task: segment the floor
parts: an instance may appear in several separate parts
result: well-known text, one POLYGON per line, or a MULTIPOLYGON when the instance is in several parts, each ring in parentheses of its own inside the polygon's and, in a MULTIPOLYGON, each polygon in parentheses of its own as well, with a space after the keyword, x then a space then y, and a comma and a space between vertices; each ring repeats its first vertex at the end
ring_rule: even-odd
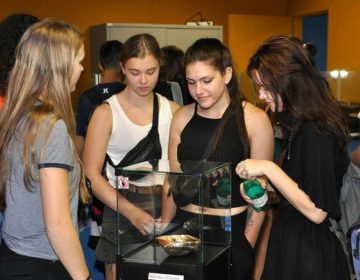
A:
POLYGON ((90 232, 90 227, 84 227, 80 232, 80 239, 83 249, 87 265, 91 274, 92 278, 92 280, 103 280, 105 279, 104 274, 95 267, 95 251, 88 247, 87 244, 90 232))

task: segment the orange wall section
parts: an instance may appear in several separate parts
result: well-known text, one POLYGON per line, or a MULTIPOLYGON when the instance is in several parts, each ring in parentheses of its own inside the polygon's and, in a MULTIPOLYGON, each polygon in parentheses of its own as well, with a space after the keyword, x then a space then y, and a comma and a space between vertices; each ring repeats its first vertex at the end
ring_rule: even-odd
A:
POLYGON ((360 1, 356 0, 333 0, 329 12, 328 60, 328 69, 343 68, 347 70, 360 70, 360 52, 359 48, 360 44, 360 20, 359 16, 360 12, 360 1))
POLYGON ((360 50, 359 52, 360 38, 358 32, 360 29, 360 21, 359 17, 360 11, 360 2, 357 0, 332 0, 329 10, 328 43, 328 70, 339 69, 344 69, 350 72, 348 77, 341 82, 341 100, 345 102, 355 102, 360 103, 360 50))
POLYGON ((287 0, 279 0, 270 2, 266 0, 232 0, 220 1, 198 0, 181 0, 177 1, 159 0, 133 0, 129 1, 113 0, 100 1, 90 0, 86 1, 76 0, 16 0, 12 1, 6 0, 0 0, 0 20, 10 14, 17 12, 22 12, 32 14, 41 18, 51 17, 66 21, 79 27, 85 34, 85 50, 87 54, 84 61, 84 65, 85 69, 78 83, 74 99, 75 101, 79 93, 92 85, 92 73, 90 73, 90 64, 88 40, 89 33, 88 30, 89 26, 104 23, 145 23, 168 24, 183 24, 186 20, 197 12, 201 12, 203 17, 212 21, 216 25, 223 25, 224 29, 224 42, 227 42, 228 35, 227 31, 228 14, 233 13, 250 14, 281 15, 285 15, 288 9, 287 0))
POLYGON ((288 16, 275 16, 253 15, 229 15, 229 47, 233 56, 234 66, 241 89, 244 94, 251 102, 255 103, 258 101, 257 96, 253 89, 252 83, 247 76, 245 72, 250 58, 260 44, 271 36, 278 35, 291 35, 293 27, 292 18, 288 16))
MULTIPOLYGON (((356 32, 360 29, 360 22, 359 18, 360 10, 360 2, 357 0, 291 0, 289 3, 289 15, 299 18, 310 15, 317 14, 328 11, 328 32, 327 67, 328 71, 336 69, 344 69, 350 71, 349 76, 341 82, 341 91, 340 100, 347 102, 355 102, 360 103, 360 51, 359 53, 360 37, 356 32)), ((330 84, 335 95, 337 95, 337 83, 331 80, 330 84)))
POLYGON ((265 40, 271 36, 276 35, 292 35, 292 18, 287 16, 271 16, 249 15, 229 15, 229 43, 236 66, 239 71, 245 71, 250 57, 259 45, 265 40))
MULTIPOLYGON (((360 38, 355 32, 360 29, 359 15, 360 11, 360 2, 356 0, 278 0, 274 1, 262 0, 229 0, 225 1, 193 0, 170 1, 166 0, 134 0, 130 1, 112 0, 100 1, 90 0, 86 1, 74 0, 12 0, 0 0, 0 20, 10 14, 17 12, 23 12, 32 14, 40 18, 53 17, 75 24, 85 33, 85 47, 87 55, 84 62, 85 69, 80 79, 74 99, 85 89, 92 85, 92 74, 90 70, 90 64, 88 40, 88 30, 89 26, 107 22, 134 23, 182 24, 191 16, 197 12, 201 12, 204 17, 218 25, 224 25, 224 42, 229 46, 229 37, 233 37, 229 32, 229 15, 233 14, 250 15, 293 16, 293 34, 301 37, 302 16, 318 14, 328 10, 328 69, 343 69, 360 72, 360 53, 358 49, 360 38)), ((344 99, 360 102, 360 92, 358 95, 355 90, 349 91, 345 90, 344 99)), ((248 26, 239 26, 239 33, 248 26)), ((360 81, 351 84, 360 85, 360 81)))
POLYGON ((330 2, 332 2, 332 0, 290 0, 289 3, 289 13, 293 16, 299 16, 317 14, 320 12, 323 12, 328 10, 330 2))

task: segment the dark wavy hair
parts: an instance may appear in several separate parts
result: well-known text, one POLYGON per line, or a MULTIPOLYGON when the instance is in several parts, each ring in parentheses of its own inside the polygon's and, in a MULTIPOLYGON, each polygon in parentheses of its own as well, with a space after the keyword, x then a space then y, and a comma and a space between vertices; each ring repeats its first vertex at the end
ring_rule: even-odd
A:
POLYGON ((311 56, 316 52, 316 48, 310 44, 302 44, 301 40, 295 37, 289 36, 274 36, 264 42, 250 59, 247 69, 247 74, 256 82, 261 84, 270 91, 273 95, 276 106, 275 114, 275 118, 290 134, 294 135, 302 122, 307 121, 313 121, 319 130, 324 132, 329 135, 333 135, 341 146, 346 148, 348 143, 349 129, 345 118, 337 101, 331 93, 328 83, 316 66, 311 56), (283 104, 283 108, 282 112, 278 112, 279 100, 279 96, 283 104), (259 75, 261 81, 258 81, 255 75, 256 71, 259 75))
POLYGON ((173 81, 178 82, 184 84, 184 51, 176 46, 166 46, 161 48, 163 59, 160 71, 160 75, 159 80, 166 81, 173 81))
POLYGON ((244 153, 247 158, 250 153, 250 149, 249 140, 245 124, 244 116, 243 103, 246 99, 244 95, 241 92, 239 88, 233 63, 231 54, 228 48, 220 41, 214 38, 203 38, 194 42, 187 50, 185 54, 184 61, 185 66, 191 63, 199 61, 200 62, 205 62, 217 69, 220 73, 224 74, 228 66, 233 70, 231 79, 227 85, 228 91, 229 91, 231 111, 227 116, 219 130, 216 142, 216 146, 222 134, 223 129, 228 122, 233 118, 235 118, 241 142, 244 148, 244 153))
POLYGON ((5 94, 9 72, 13 68, 15 60, 15 50, 17 45, 26 29, 34 23, 38 22, 40 20, 36 17, 28 14, 17 13, 9 16, 4 19, 0 24, 0 94, 5 94))
POLYGON ((120 67, 120 60, 121 50, 123 45, 121 41, 115 40, 111 40, 104 42, 101 46, 99 52, 99 61, 101 65, 104 69, 120 67))

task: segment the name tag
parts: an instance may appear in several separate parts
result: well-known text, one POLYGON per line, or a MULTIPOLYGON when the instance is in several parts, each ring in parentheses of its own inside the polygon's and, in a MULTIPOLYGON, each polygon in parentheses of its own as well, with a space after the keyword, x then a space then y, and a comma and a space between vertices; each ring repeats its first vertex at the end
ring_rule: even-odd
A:
POLYGON ((167 274, 155 273, 151 273, 151 271, 148 275, 148 280, 184 280, 184 276, 182 275, 167 274))

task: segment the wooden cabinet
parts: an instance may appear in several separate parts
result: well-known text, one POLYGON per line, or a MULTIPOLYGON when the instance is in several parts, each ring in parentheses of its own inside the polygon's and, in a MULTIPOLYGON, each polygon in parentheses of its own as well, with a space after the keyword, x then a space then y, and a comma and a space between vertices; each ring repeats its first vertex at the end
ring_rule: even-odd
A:
POLYGON ((184 51, 196 40, 200 38, 209 37, 216 38, 222 41, 223 39, 223 27, 219 26, 197 25, 193 26, 185 25, 149 24, 137 24, 107 23, 90 27, 91 68, 93 73, 99 72, 97 67, 99 55, 99 49, 102 43, 108 40, 112 40, 116 39, 124 43, 128 38, 136 34, 143 33, 148 33, 154 36, 158 40, 160 47, 168 45, 174 45, 184 50, 184 51))

